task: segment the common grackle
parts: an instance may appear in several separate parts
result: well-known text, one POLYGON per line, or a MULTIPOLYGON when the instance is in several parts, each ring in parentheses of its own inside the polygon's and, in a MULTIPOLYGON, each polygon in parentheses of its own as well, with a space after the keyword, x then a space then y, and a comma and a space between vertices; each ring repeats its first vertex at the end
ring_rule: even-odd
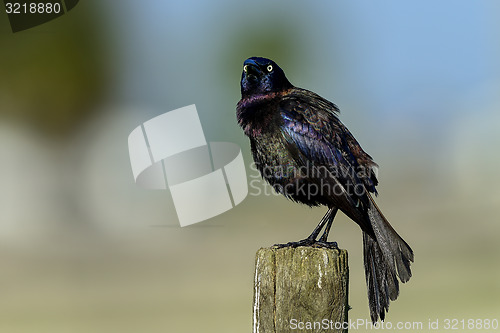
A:
POLYGON ((336 243, 327 242, 328 233, 338 208, 360 226, 363 232, 364 263, 371 321, 384 320, 390 301, 396 300, 399 294, 399 281, 406 282, 411 278, 410 264, 414 259, 413 250, 394 230, 375 203, 371 194, 377 194, 376 187, 378 183, 375 173, 377 165, 338 118, 339 110, 335 104, 310 91, 293 86, 286 77, 282 69, 273 60, 253 56, 244 62, 241 83, 241 99, 237 105, 237 119, 245 134, 249 137, 254 160, 263 178, 277 191, 291 200, 311 206, 327 206, 328 210, 310 236, 304 240, 278 245, 294 247, 304 245, 336 247, 336 243), (324 232, 319 240, 316 239, 324 227, 324 232))

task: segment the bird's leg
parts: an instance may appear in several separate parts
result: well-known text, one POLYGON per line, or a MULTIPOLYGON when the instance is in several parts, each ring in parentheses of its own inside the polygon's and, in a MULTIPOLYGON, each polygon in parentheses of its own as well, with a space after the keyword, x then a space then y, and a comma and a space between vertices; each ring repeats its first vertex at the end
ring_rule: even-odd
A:
MULTIPOLYGON (((307 239, 312 239, 310 240, 316 241, 316 239, 321 231, 325 225, 330 219, 331 213, 332 215, 333 208, 330 208, 322 218, 316 227, 311 234, 307 239)), ((334 217, 336 212, 336 208, 335 207, 335 212, 333 212, 333 217, 334 217)))
POLYGON ((328 242, 327 239, 334 219, 338 210, 338 208, 330 208, 328 212, 330 212, 330 214, 328 214, 328 220, 323 234, 319 240, 318 243, 321 245, 325 244, 325 247, 329 247, 338 248, 336 242, 328 242))
POLYGON ((317 244, 322 247, 338 248, 336 242, 330 243, 326 242, 326 238, 338 208, 330 208, 320 221, 316 227, 313 231, 310 236, 305 239, 295 242, 291 242, 284 244, 275 244, 276 247, 281 248, 288 247, 309 246, 313 246, 317 244), (325 232, 319 242, 316 239, 326 223, 328 230, 325 229, 325 232), (326 237, 324 236, 326 232, 326 237), (325 240, 322 239, 325 237, 325 240))
POLYGON ((327 242, 328 235, 330 231, 332 224, 338 210, 338 208, 332 208, 328 211, 331 211, 331 213, 329 216, 329 218, 325 228, 324 232, 319 241, 323 242, 327 242))

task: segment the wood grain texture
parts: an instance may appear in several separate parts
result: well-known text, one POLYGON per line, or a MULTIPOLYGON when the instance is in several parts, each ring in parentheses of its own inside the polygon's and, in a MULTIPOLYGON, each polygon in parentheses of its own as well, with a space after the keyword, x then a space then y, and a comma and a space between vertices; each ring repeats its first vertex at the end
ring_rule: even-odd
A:
POLYGON ((347 251, 316 247, 279 248, 272 247, 259 249, 256 256, 254 286, 253 333, 318 332, 348 332, 342 328, 340 324, 348 321, 347 313, 348 309, 348 270, 347 251))

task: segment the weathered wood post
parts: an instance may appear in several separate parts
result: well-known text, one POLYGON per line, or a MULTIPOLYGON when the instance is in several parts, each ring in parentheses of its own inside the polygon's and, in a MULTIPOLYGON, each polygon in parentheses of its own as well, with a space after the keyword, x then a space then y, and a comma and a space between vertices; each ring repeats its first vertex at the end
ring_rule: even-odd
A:
POLYGON ((288 247, 282 248, 272 247, 259 249, 256 255, 254 290, 253 321, 253 333, 347 332, 347 328, 343 323, 348 321, 348 268, 347 251, 318 247, 301 247, 292 248, 288 247))

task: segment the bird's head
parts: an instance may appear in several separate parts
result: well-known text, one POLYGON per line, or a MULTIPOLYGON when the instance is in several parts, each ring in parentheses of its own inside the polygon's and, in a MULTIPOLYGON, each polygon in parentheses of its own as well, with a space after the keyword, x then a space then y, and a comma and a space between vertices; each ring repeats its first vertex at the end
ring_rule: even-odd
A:
POLYGON ((243 97, 250 96, 260 95, 268 93, 277 92, 293 87, 286 77, 282 69, 273 61, 269 59, 258 57, 252 57, 244 61, 241 82, 241 93, 243 97))

